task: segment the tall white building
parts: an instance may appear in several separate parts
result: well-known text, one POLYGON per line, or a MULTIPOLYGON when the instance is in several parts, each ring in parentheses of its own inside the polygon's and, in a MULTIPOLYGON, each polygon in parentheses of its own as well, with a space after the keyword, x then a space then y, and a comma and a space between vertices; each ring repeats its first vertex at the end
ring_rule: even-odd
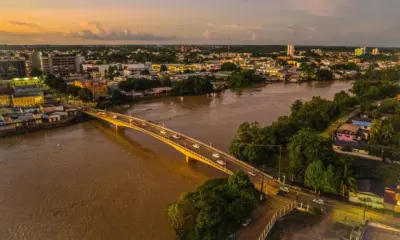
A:
POLYGON ((294 50, 295 52, 294 46, 295 45, 287 45, 287 56, 294 56, 294 50))
POLYGON ((62 55, 49 55, 51 56, 41 58, 42 66, 42 71, 47 74, 51 73, 52 74, 57 74, 61 76, 67 76, 70 74, 76 73, 80 73, 81 71, 81 65, 84 61, 84 57, 80 56, 62 55))
POLYGON ((41 60, 42 54, 41 52, 34 52, 30 57, 31 69, 42 69, 42 64, 41 60))

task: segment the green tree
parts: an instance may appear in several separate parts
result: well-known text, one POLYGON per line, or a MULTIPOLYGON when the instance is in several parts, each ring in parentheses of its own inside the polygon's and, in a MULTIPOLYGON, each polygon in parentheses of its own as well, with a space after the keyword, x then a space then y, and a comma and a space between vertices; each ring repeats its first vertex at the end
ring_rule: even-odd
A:
POLYGON ((239 68, 235 63, 230 62, 227 62, 223 63, 220 69, 222 71, 236 71, 240 70, 240 66, 239 68))
POLYGON ((325 168, 323 162, 320 160, 316 160, 309 164, 305 172, 304 179, 304 184, 309 187, 313 188, 316 194, 317 192, 324 188, 325 180, 325 168))
POLYGON ((87 101, 85 102, 92 100, 92 91, 86 88, 81 88, 78 93, 79 97, 82 101, 87 101))
POLYGON ((333 75, 332 71, 328 70, 322 69, 320 70, 318 70, 316 74, 317 80, 331 80, 333 79, 333 75))
POLYGON ((344 196, 348 191, 355 192, 357 191, 357 186, 353 171, 351 170, 347 164, 344 164, 340 176, 340 185, 342 196, 344 196))
POLYGON ((118 90, 114 90, 112 93, 111 101, 115 103, 121 103, 125 101, 126 100, 125 96, 126 97, 122 92, 118 90))
POLYGON ((291 172, 296 176, 302 178, 307 167, 310 163, 315 161, 320 160, 327 163, 331 162, 334 155, 334 153, 331 147, 329 140, 322 137, 317 133, 309 129, 302 129, 295 135, 291 138, 288 146, 288 150, 291 172))
POLYGON ((172 203, 174 204, 169 204, 167 209, 167 213, 169 221, 172 227, 177 230, 182 228, 184 225, 185 221, 185 217, 179 205, 179 203, 172 203))
POLYGON ((160 67, 160 72, 164 72, 168 71, 168 69, 166 65, 164 64, 163 63, 160 67))
POLYGON ((30 76, 33 77, 41 77, 43 73, 40 69, 36 68, 35 68, 30 72, 30 76))
POLYGON ((247 174, 242 171, 235 171, 234 174, 229 177, 228 182, 230 188, 235 192, 240 192, 250 187, 252 187, 252 183, 251 183, 247 174))

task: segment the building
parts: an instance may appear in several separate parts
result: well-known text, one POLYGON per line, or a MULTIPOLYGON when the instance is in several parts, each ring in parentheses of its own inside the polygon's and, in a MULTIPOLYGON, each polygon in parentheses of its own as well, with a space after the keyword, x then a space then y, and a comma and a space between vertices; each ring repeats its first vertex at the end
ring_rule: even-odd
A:
POLYGON ((12 100, 12 103, 14 107, 24 107, 35 106, 40 105, 44 103, 44 98, 42 93, 15 93, 15 94, 11 96, 12 100))
POLYGON ((360 127, 358 125, 350 124, 342 124, 344 125, 340 126, 336 132, 336 136, 338 140, 343 141, 356 141, 358 137, 360 127))
POLYGON ((85 59, 81 56, 65 55, 49 55, 51 56, 41 58, 42 66, 42 71, 46 74, 53 74, 62 76, 66 76, 70 74, 76 73, 80 73, 81 71, 81 66, 85 59))
POLYGON ((293 57, 294 55, 295 50, 294 45, 287 45, 287 56, 289 56, 293 57))
POLYGON ((364 46, 363 48, 359 48, 355 49, 355 56, 360 56, 365 55, 366 51, 366 49, 364 46))
POLYGON ((40 52, 34 52, 30 57, 31 69, 42 69, 42 53, 40 52))
POLYGON ((12 88, 3 86, 0 86, 0 106, 8 106, 12 105, 11 100, 11 96, 14 92, 14 90, 12 88))
POLYGON ((385 188, 383 183, 372 180, 358 180, 357 183, 358 189, 357 193, 353 192, 349 192, 349 200, 350 202, 362 204, 370 207, 375 208, 381 209, 384 208, 384 202, 385 188))
POLYGON ((21 60, 0 60, 0 82, 4 79, 21 78, 26 76, 26 70, 25 61, 21 60))
POLYGON ((108 89, 107 80, 95 79, 93 80, 80 80, 82 81, 77 80, 74 82, 74 86, 85 88, 89 89, 93 93, 93 97, 94 99, 98 99, 100 97, 108 97, 108 89))
POLYGON ((372 51, 372 55, 379 55, 379 49, 378 48, 374 48, 372 51))
MULTIPOLYGON (((167 66, 168 71, 175 72, 184 72, 186 70, 196 71, 196 66, 194 65, 175 64, 174 64, 165 64, 166 68, 167 66)), ((158 71, 158 73, 161 69, 161 65, 163 64, 153 64, 152 66, 152 70, 154 71, 158 71)))

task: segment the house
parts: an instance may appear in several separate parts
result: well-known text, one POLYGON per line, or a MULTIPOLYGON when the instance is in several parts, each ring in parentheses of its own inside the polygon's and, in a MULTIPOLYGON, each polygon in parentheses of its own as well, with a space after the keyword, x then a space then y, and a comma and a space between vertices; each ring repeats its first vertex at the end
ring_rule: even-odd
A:
POLYGON ((60 119, 63 119, 68 117, 68 113, 66 112, 55 112, 52 114, 58 114, 60 117, 60 119))
POLYGON ((38 113, 39 114, 32 114, 32 116, 35 122, 35 124, 42 124, 42 120, 43 118, 42 114, 38 113))
POLYGON ((352 120, 352 124, 359 126, 365 129, 369 128, 372 124, 372 121, 370 119, 366 118, 353 118, 352 120))
POLYGON ((64 111, 67 112, 68 116, 73 116, 77 115, 79 111, 77 109, 73 108, 69 108, 64 111))
POLYGON ((343 125, 339 127, 339 128, 336 132, 336 136, 338 140, 343 141, 357 141, 358 135, 360 128, 358 125, 350 124, 343 124, 343 125))
POLYGON ((400 212, 400 184, 396 184, 398 185, 393 188, 385 188, 384 201, 384 205, 385 209, 391 210, 396 212, 400 212))
POLYGON ((55 122, 60 121, 61 118, 60 115, 56 114, 52 113, 54 114, 49 115, 48 118, 48 122, 55 122))
POLYGON ((31 125, 35 125, 35 120, 32 115, 33 114, 25 114, 27 115, 23 115, 19 116, 19 119, 24 123, 22 124, 26 126, 31 125))
POLYGON ((362 204, 373 208, 377 208, 381 209, 384 208, 384 202, 385 188, 383 183, 372 180, 366 179, 364 180, 358 180, 357 183, 358 189, 357 193, 353 192, 349 192, 349 200, 350 202, 362 204))

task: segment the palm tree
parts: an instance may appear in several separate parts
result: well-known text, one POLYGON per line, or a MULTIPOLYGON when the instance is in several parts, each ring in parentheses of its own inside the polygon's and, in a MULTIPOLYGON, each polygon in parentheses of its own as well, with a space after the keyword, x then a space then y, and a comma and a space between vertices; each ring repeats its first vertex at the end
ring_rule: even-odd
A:
POLYGON ((396 132, 395 131, 392 124, 390 123, 387 123, 383 124, 381 131, 381 133, 380 133, 384 141, 389 142, 393 137, 396 132))
POLYGON ((357 192, 356 178, 355 180, 354 175, 354 174, 352 170, 347 167, 349 166, 345 165, 344 166, 341 178, 341 186, 342 196, 344 196, 346 191, 357 192))
POLYGON ((380 142, 380 138, 383 125, 383 121, 379 119, 375 119, 377 120, 374 120, 371 126, 370 135, 371 133, 371 141, 375 143, 379 143, 380 142))

